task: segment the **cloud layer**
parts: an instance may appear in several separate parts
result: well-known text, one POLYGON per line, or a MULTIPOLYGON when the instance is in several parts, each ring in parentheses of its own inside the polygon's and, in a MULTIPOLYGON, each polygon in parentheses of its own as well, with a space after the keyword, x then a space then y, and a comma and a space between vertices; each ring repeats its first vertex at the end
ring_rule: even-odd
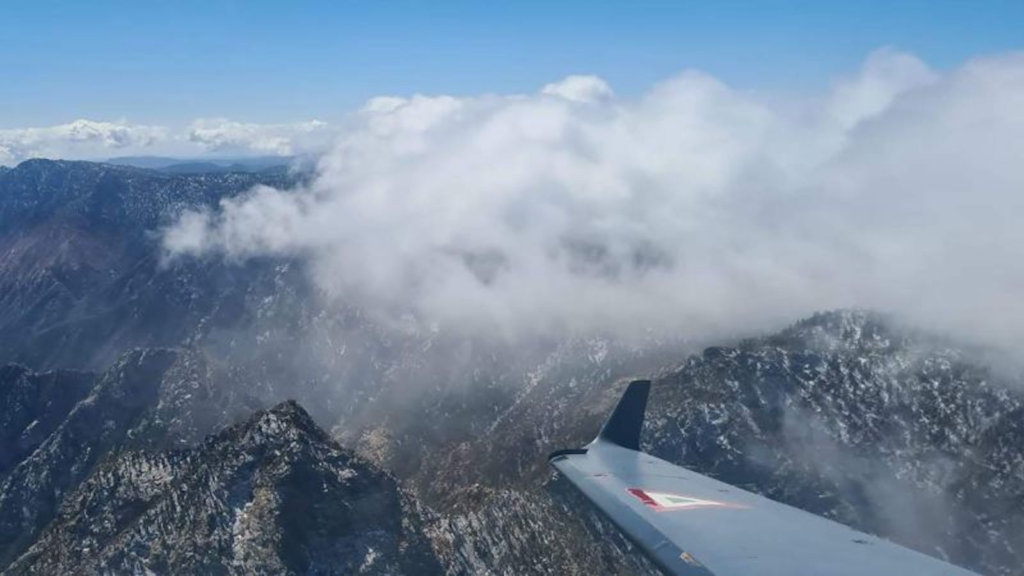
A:
POLYGON ((34 157, 74 157, 80 155, 90 156, 99 151, 109 151, 146 148, 166 138, 168 133, 165 128, 156 126, 134 125, 123 122, 100 122, 80 119, 67 124, 37 128, 0 129, 0 164, 15 163, 34 157))
POLYGON ((390 317, 412 314, 421 321, 519 336, 554 330, 684 331, 701 334, 764 328, 826 307, 861 306, 896 312, 913 321, 983 339, 1022 342, 1024 258, 1024 54, 1011 54, 975 60, 947 73, 936 73, 911 55, 882 50, 869 56, 861 69, 822 95, 785 98, 744 93, 698 71, 687 71, 656 86, 638 100, 617 100, 608 84, 594 77, 572 77, 525 95, 384 97, 370 100, 320 161, 318 178, 306 189, 285 191, 263 188, 224 203, 216 213, 188 213, 164 235, 171 255, 225 254, 237 258, 270 254, 305 258, 323 291, 390 317))
POLYGON ((0 165, 12 165, 33 157, 73 159, 101 159, 116 155, 153 154, 173 156, 193 156, 214 153, 224 155, 279 155, 284 156, 323 151, 333 139, 334 133, 325 122, 313 121, 286 124, 265 124, 245 123, 224 119, 198 119, 183 130, 160 126, 132 124, 125 121, 107 122, 80 119, 67 124, 33 128, 0 129, 0 165))
POLYGON ((243 123, 221 118, 196 120, 188 129, 188 140, 198 145, 205 151, 236 153, 240 151, 285 156, 293 155, 303 150, 309 150, 319 146, 330 134, 328 125, 320 120, 290 124, 265 124, 243 123))

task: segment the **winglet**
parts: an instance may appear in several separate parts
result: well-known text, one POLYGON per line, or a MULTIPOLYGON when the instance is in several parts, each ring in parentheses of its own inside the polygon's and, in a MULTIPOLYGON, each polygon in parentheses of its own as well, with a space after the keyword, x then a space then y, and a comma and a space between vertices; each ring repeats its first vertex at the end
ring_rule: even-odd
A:
POLYGON ((602 427, 595 441, 602 441, 612 443, 625 448, 639 451, 639 441, 648 397, 651 384, 650 380, 638 380, 630 383, 620 400, 607 420, 602 427))

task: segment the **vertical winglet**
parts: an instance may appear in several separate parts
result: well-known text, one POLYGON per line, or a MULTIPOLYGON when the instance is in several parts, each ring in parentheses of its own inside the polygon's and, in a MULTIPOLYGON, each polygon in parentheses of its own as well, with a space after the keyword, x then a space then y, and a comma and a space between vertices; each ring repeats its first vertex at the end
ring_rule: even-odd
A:
POLYGON ((650 380, 638 380, 630 383, 620 400, 607 420, 602 427, 595 441, 605 441, 628 449, 639 450, 639 443, 646 405, 651 384, 650 380))

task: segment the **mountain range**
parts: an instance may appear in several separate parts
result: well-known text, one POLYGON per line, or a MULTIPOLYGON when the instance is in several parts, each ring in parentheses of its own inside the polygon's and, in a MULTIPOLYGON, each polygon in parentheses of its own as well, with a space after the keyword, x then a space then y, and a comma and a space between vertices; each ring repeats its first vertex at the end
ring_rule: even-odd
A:
POLYGON ((546 466, 547 452, 588 442, 629 378, 647 376, 655 380, 643 447, 659 457, 986 574, 1024 574, 1024 378, 991 364, 979 351, 916 330, 867 310, 817 312, 774 334, 700 347, 681 339, 623 340, 610 333, 543 339, 511 347, 454 333, 384 325, 352 303, 340 303, 316 292, 300 259, 168 259, 160 247, 158 231, 186 209, 210 208, 259 184, 289 189, 306 176, 285 170, 176 172, 100 163, 33 160, 0 172, 0 464, 0 573, 9 574, 87 573, 460 574, 588 574, 657 573, 616 530, 546 466))

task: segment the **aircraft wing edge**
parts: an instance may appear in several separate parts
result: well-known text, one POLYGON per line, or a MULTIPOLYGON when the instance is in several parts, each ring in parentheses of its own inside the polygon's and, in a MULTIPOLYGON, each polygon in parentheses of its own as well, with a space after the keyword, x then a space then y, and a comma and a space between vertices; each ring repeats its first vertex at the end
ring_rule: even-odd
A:
POLYGON ((553 453, 548 461, 560 473, 618 528, 633 544, 645 552, 648 558, 667 573, 685 576, 714 576, 712 572, 698 563, 640 515, 629 507, 588 480, 587 475, 574 464, 573 459, 587 456, 579 450, 567 450, 553 453))
POLYGON ((550 464, 564 476, 614 524, 635 545, 642 549, 653 562, 666 572, 688 576, 714 576, 711 572, 687 554, 660 531, 627 505, 612 496, 589 480, 587 474, 577 467, 574 462, 577 458, 585 458, 588 451, 610 444, 636 451, 640 450, 639 442, 651 384, 650 380, 638 380, 630 383, 610 415, 601 428, 597 437, 588 447, 555 451, 549 457, 550 464))
MULTIPOLYGON (((631 382, 594 441, 584 447, 553 452, 548 458, 550 464, 659 567, 667 573, 688 576, 718 576, 769 572, 776 575, 796 573, 826 573, 839 561, 842 574, 860 574, 866 570, 892 574, 923 573, 953 576, 977 576, 974 572, 787 505, 776 502, 700 475, 645 454, 639 450, 639 440, 651 384, 645 380, 631 382), (654 495, 749 511, 748 519, 735 527, 745 552, 737 554, 737 543, 707 539, 708 529, 727 539, 732 532, 730 521, 706 517, 699 521, 681 523, 668 516, 659 519, 622 494, 635 492, 630 486, 650 481, 662 487, 676 479, 688 481, 691 489, 711 489, 721 492, 732 491, 739 504, 731 507, 715 501, 658 492, 654 495), (796 555, 779 554, 780 533, 787 533, 796 555), (810 542, 816 543, 810 556, 805 548, 810 542), (693 555, 680 547, 694 545, 693 555), (765 533, 758 526, 766 526, 771 532, 765 533), (822 553, 828 555, 822 563, 822 553)), ((659 500, 654 506, 673 506, 681 503, 663 504, 659 500)))

